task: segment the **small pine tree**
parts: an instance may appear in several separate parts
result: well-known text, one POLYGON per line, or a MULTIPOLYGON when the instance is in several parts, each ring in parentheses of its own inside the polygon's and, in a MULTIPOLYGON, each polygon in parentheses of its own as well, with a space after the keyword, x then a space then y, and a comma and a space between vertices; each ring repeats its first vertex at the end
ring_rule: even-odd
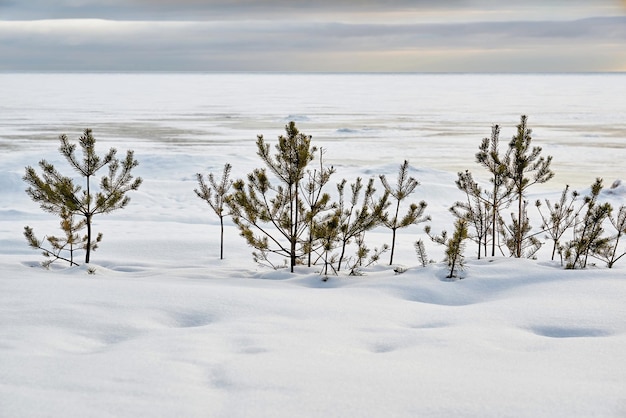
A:
POLYGON ((323 275, 327 280, 330 268, 334 274, 337 274, 337 270, 334 266, 338 258, 332 254, 339 240, 338 237, 339 227, 339 217, 335 214, 331 214, 320 222, 316 222, 313 226, 312 236, 317 240, 319 240, 321 248, 324 265, 323 270, 323 275))
POLYGON ((426 267, 430 262, 430 261, 427 255, 424 243, 422 239, 418 239, 414 244, 414 247, 419 260, 422 267, 426 267))
POLYGON ((392 216, 385 215, 382 222, 386 227, 392 230, 392 239, 390 260, 389 265, 393 264, 396 236, 398 228, 405 228, 409 226, 430 220, 430 216, 423 216, 427 203, 422 200, 419 204, 411 203, 409 209, 403 217, 399 219, 399 214, 401 203, 411 194, 412 194, 419 183, 415 178, 408 176, 409 163, 406 159, 400 167, 396 187, 392 188, 384 175, 380 175, 380 179, 387 193, 395 199, 395 209, 392 216))
POLYGON ((458 218, 455 223, 455 229, 452 237, 448 239, 446 231, 442 231, 442 235, 436 236, 430 234, 431 231, 429 226, 425 227, 425 231, 434 242, 446 246, 445 259, 450 269, 447 278, 456 278, 458 271, 464 267, 464 258, 463 254, 464 250, 464 240, 468 238, 467 220, 463 218, 458 218))
POLYGON ((585 212, 581 220, 576 223, 574 230, 575 234, 574 239, 565 244, 563 250, 566 261, 566 268, 571 269, 586 268, 589 256, 591 256, 595 250, 606 246, 610 239, 604 236, 603 222, 610 216, 612 209, 610 203, 598 204, 598 197, 603 187, 601 178, 597 178, 595 182, 591 187, 591 192, 589 196, 585 196, 583 206, 585 212))
POLYGON ((542 220, 542 230, 548 233, 553 242, 553 246, 551 260, 553 260, 557 251, 561 245, 560 241, 565 232, 574 226, 577 216, 579 212, 574 209, 574 204, 578 196, 578 192, 572 190, 569 201, 567 199, 569 188, 567 184, 561 195, 560 200, 553 205, 548 199, 545 199, 546 205, 548 209, 548 213, 544 214, 541 209, 542 204, 540 200, 535 201, 542 220))
POLYGON ((47 258, 41 265, 47 269, 54 261, 60 260, 68 262, 72 266, 79 265, 74 260, 74 253, 79 248, 83 248, 86 243, 86 237, 81 237, 78 232, 85 227, 84 220, 76 223, 72 214, 66 210, 62 210, 60 214, 61 219, 60 226, 65 235, 64 237, 49 236, 44 238, 44 240, 40 240, 36 237, 32 228, 28 226, 24 226, 24 235, 28 242, 30 247, 38 250, 42 250, 42 255, 47 258), (49 248, 44 248, 44 241, 47 241, 49 248))
POLYGON ((59 150, 73 169, 85 179, 85 189, 75 185, 71 178, 63 176, 47 161, 41 160, 39 164, 43 174, 39 176, 33 167, 26 167, 26 173, 23 179, 29 186, 26 191, 33 201, 37 202, 44 211, 60 215, 65 211, 73 215, 83 216, 87 232, 85 251, 85 263, 89 263, 91 251, 94 247, 94 240, 92 236, 92 220, 95 215, 109 213, 115 210, 124 208, 131 199, 125 194, 132 190, 137 190, 142 182, 141 178, 134 179, 130 172, 139 164, 134 158, 133 151, 128 151, 125 159, 121 162, 116 157, 116 149, 112 147, 104 157, 99 157, 95 152, 95 140, 90 129, 86 129, 79 140, 83 155, 82 161, 75 156, 76 145, 69 142, 66 135, 61 135, 59 139, 61 143, 59 150), (103 167, 108 167, 108 174, 101 178, 99 192, 93 193, 92 177, 103 167))
POLYGON ((464 192, 466 196, 466 202, 458 201, 449 209, 456 218, 464 218, 468 220, 468 224, 473 227, 474 234, 469 237, 477 243, 478 247, 478 259, 481 259, 482 249, 487 254, 487 248, 488 238, 493 220, 491 213, 491 202, 484 197, 484 193, 478 183, 474 181, 471 173, 467 170, 464 172, 459 172, 456 184, 458 189, 464 192))
MULTIPOLYGON (((513 218, 511 243, 510 247, 513 256, 520 258, 523 254, 524 240, 529 239, 528 233, 531 229, 528 220, 525 201, 524 197, 528 188, 532 185, 549 181, 554 175, 550 168, 552 157, 540 157, 542 147, 531 147, 532 132, 527 123, 528 119, 526 115, 522 115, 517 126, 517 132, 509 144, 506 160, 508 164, 506 174, 512 186, 512 193, 518 204, 517 220, 513 218)), ((529 244, 534 247, 536 242, 529 244)))
POLYGON ((530 258, 534 259, 536 254, 542 246, 542 242, 536 236, 545 231, 540 231, 530 235, 531 228, 530 221, 527 215, 527 205, 528 203, 525 199, 522 206, 523 214, 520 225, 520 218, 514 214, 511 214, 512 224, 506 225, 503 219, 499 217, 500 229, 505 239, 505 243, 511 255, 516 256, 530 258), (518 234, 523 237, 521 243, 517 240, 518 234))
POLYGON ((336 170, 332 166, 329 168, 324 167, 323 161, 324 149, 320 148, 319 153, 319 169, 307 170, 307 179, 304 185, 303 201, 306 205, 305 217, 305 221, 308 226, 308 238, 304 244, 304 252, 307 256, 307 266, 311 267, 314 248, 315 236, 314 231, 317 218, 327 210, 332 209, 333 205, 330 202, 331 198, 328 193, 323 192, 325 185, 329 182, 332 175, 336 170))
POLYGON ((500 155, 499 148, 499 141, 500 129, 499 125, 494 125, 492 128, 491 136, 482 140, 479 150, 475 157, 477 162, 489 171, 490 175, 490 182, 492 186, 490 191, 485 191, 486 209, 489 209, 485 214, 491 218, 484 223, 489 225, 491 229, 492 246, 491 251, 491 257, 495 256, 495 250, 499 235, 500 215, 501 210, 509 205, 512 186, 511 182, 507 181, 508 165, 507 158, 500 155))
POLYGON ((388 206, 387 198, 389 194, 384 194, 384 196, 377 200, 373 199, 376 191, 374 187, 374 178, 370 178, 361 200, 361 193, 363 189, 362 179, 358 177, 355 183, 350 184, 351 194, 349 203, 346 202, 345 195, 346 179, 337 185, 339 199, 335 211, 339 219, 339 232, 338 236, 341 246, 337 270, 341 270, 342 264, 344 260, 347 246, 353 240, 360 241, 361 245, 357 242, 357 257, 359 267, 366 256, 363 252, 369 252, 364 243, 364 238, 365 232, 374 228, 382 222, 384 209, 388 206))
POLYGON ((349 276, 359 276, 363 275, 363 269, 368 267, 378 262, 383 253, 389 250, 389 246, 385 243, 380 247, 375 247, 372 251, 365 243, 365 232, 363 232, 354 238, 357 248, 354 259, 347 259, 347 267, 350 272, 349 276))
POLYGON ((622 236, 626 234, 626 206, 622 205, 620 208, 616 217, 609 214, 609 218, 611 225, 616 229, 616 234, 610 237, 605 241, 601 241, 597 247, 593 249, 593 256, 605 262, 608 268, 612 268, 617 261, 626 255, 626 250, 619 251, 620 240, 622 236))
POLYGON ((247 184, 242 178, 233 183, 233 192, 227 200, 232 218, 240 233, 255 250, 254 257, 259 260, 269 261, 267 256, 271 253, 286 256, 289 260, 289 269, 293 272, 297 261, 304 253, 301 248, 303 237, 308 228, 303 194, 305 190, 301 183, 306 173, 307 166, 314 158, 317 148, 311 145, 311 136, 300 133, 293 122, 285 126, 286 136, 280 135, 276 147, 277 152, 273 157, 262 135, 257 136, 257 153, 280 185, 273 186, 265 169, 256 169, 247 176, 247 184))
POLYGON ((229 177, 232 167, 228 162, 224 167, 222 177, 218 183, 211 172, 208 176, 208 185, 201 173, 197 173, 196 176, 200 188, 194 189, 194 191, 198 197, 206 201, 220 219, 220 259, 224 259, 224 219, 228 214, 225 207, 228 194, 233 182, 229 177))

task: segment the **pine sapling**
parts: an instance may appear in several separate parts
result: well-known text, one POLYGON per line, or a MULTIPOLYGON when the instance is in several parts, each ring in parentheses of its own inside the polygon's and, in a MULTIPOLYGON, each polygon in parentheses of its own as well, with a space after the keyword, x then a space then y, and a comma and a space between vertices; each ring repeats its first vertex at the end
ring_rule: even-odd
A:
POLYGON ((516 256, 530 258, 534 259, 536 254, 542 246, 542 242, 536 237, 545 231, 544 230, 529 234, 532 228, 527 213, 527 207, 528 203, 525 199, 522 206, 523 214, 520 225, 520 218, 515 214, 511 213, 511 217, 512 223, 507 226, 503 219, 499 218, 500 228, 505 239, 505 243, 512 256, 516 256), (517 239, 519 233, 524 238, 520 243, 517 239))
POLYGON ((334 274, 337 274, 337 270, 334 266, 337 260, 337 256, 332 254, 338 244, 339 218, 336 214, 331 214, 322 221, 315 223, 312 233, 314 239, 319 240, 321 248, 324 265, 322 272, 323 275, 327 280, 330 268, 334 274))
MULTIPOLYGON (((566 186, 561 195, 560 200, 553 205, 547 198, 545 202, 549 212, 545 215, 541 209, 542 204, 540 200, 536 200, 536 206, 540 214, 542 221, 541 229, 547 233, 553 242, 553 246, 551 260, 553 260, 557 251, 561 245, 560 241, 565 232, 574 226, 578 214, 580 209, 576 212, 574 204, 578 196, 578 192, 572 191, 568 200, 569 185, 566 186)), ((561 263, 563 262, 561 257, 561 263)))
POLYGON ((387 199, 389 194, 385 193, 380 199, 373 198, 376 191, 374 187, 374 178, 370 178, 361 199, 361 195, 363 188, 362 179, 358 177, 355 182, 350 185, 351 193, 349 203, 345 198, 346 179, 337 185, 339 200, 336 206, 335 211, 339 219, 339 238, 341 247, 338 264, 338 270, 341 270, 342 264, 345 258, 346 250, 347 246, 354 240, 361 240, 361 244, 357 246, 357 259, 361 259, 365 258, 358 255, 365 248, 364 239, 365 232, 370 230, 379 225, 383 220, 383 213, 388 204, 387 199))
POLYGON ((491 229, 492 246, 491 247, 491 257, 495 256, 495 252, 500 230, 500 226, 501 210, 509 205, 512 188, 512 183, 508 181, 508 163, 507 156, 500 156, 499 143, 500 128, 498 124, 492 127, 491 137, 483 139, 479 147, 479 151, 475 156, 477 162, 489 171, 490 175, 491 190, 485 190, 485 200, 489 203, 485 204, 491 219, 487 222, 491 229))
MULTIPOLYGON (((75 251, 84 250, 87 243, 87 236, 80 236, 80 231, 84 229, 85 225, 85 221, 83 220, 76 222, 72 213, 63 208, 60 214, 61 219, 60 224, 61 229, 64 233, 64 237, 49 236, 41 240, 36 237, 32 228, 28 226, 24 226, 24 235, 28 242, 31 248, 41 250, 43 255, 46 259, 41 265, 47 269, 54 261, 59 260, 66 261, 72 266, 79 265, 74 260, 75 251), (48 243, 49 247, 44 247, 44 242, 48 243)), ((93 251, 97 248, 97 243, 101 242, 102 236, 100 232, 95 241, 91 243, 93 251)))
POLYGON ((494 220, 491 213, 492 202, 486 198, 482 189, 474 180, 470 172, 467 170, 464 172, 459 172, 456 184, 458 189, 464 192, 466 196, 466 202, 458 201, 449 209, 456 218, 464 218, 468 220, 468 225, 472 227, 474 232, 468 237, 478 244, 478 259, 481 259, 482 250, 487 253, 488 236, 491 230, 491 224, 494 220))
POLYGON ((426 267, 431 261, 428 257, 426 251, 424 243, 422 239, 418 239, 414 244, 414 247, 419 261, 422 267, 426 267))
POLYGON ((431 235, 430 225, 426 227, 425 231, 434 242, 446 246, 445 259, 450 269, 447 278, 453 278, 457 277, 458 271, 464 267, 464 258, 463 254, 464 250, 464 240, 468 238, 467 220, 459 217, 455 222, 455 229, 452 237, 448 238, 445 229, 439 236, 431 235))
POLYGON ((357 250, 354 259, 351 258, 347 260, 347 267, 350 272, 349 276, 359 276, 363 275, 363 269, 375 264, 379 261, 382 254, 389 250, 389 246, 385 243, 380 247, 374 247, 372 251, 365 243, 365 232, 363 232, 355 237, 355 242, 357 246, 357 250))
POLYGON ((566 261, 566 268, 571 269, 586 268, 589 257, 592 255, 594 250, 606 246, 610 239, 604 236, 603 222, 609 217, 613 207, 608 203, 598 204, 598 197, 603 187, 601 178, 597 178, 595 182, 591 187, 591 195, 585 196, 582 210, 585 210, 581 220, 576 223, 574 230, 574 239, 565 244, 563 250, 566 261))
POLYGON ((211 172, 208 176, 208 185, 201 173, 197 173, 196 177, 199 184, 199 188, 193 190, 198 197, 206 201, 220 219, 220 259, 224 259, 224 218, 228 215, 226 205, 228 194, 233 182, 229 177, 232 167, 229 163, 225 163, 221 180, 217 181, 211 172))
MULTIPOLYGON (((531 185, 547 182, 554 176, 554 172, 549 168, 553 157, 541 158, 542 147, 531 147, 532 137, 532 131, 527 125, 528 116, 522 115, 517 126, 517 133, 510 141, 506 159, 508 166, 506 173, 512 188, 512 193, 518 204, 517 219, 513 219, 512 230, 512 245, 508 245, 512 251, 512 255, 519 258, 523 255, 524 240, 529 239, 528 234, 531 228, 528 222, 525 200, 524 198, 527 190, 531 185)), ((531 242, 530 246, 535 245, 531 242)))
POLYGON ((125 194, 132 190, 137 190, 142 182, 141 178, 134 179, 130 171, 139 164, 134 158, 134 151, 127 151, 126 158, 122 161, 116 158, 116 149, 112 148, 102 158, 95 153, 96 140, 90 129, 86 129, 79 139, 79 144, 82 151, 82 160, 75 155, 76 145, 69 142, 66 135, 61 135, 59 139, 61 143, 59 150, 73 169, 84 179, 84 188, 75 185, 71 178, 63 176, 47 161, 41 160, 39 164, 42 170, 41 177, 32 166, 26 167, 26 173, 23 178, 29 185, 25 192, 45 211, 59 215, 64 211, 83 217, 87 231, 85 263, 89 263, 91 251, 94 247, 94 240, 92 236, 92 223, 94 215, 109 213, 115 210, 124 208, 131 199, 125 194), (99 190, 94 193, 92 179, 101 168, 108 167, 108 174, 101 178, 99 190))
POLYGON ((622 205, 620 208, 616 217, 609 214, 609 218, 611 225, 616 229, 616 234, 611 237, 606 241, 602 242, 600 245, 593 249, 593 256, 605 262, 606 262, 608 268, 612 268, 615 263, 624 256, 626 255, 626 249, 620 250, 619 247, 622 236, 626 234, 626 206, 622 205))
POLYGON ((286 134, 279 136, 275 155, 270 154, 270 147, 260 134, 257 138, 257 154, 265 164, 267 169, 272 173, 278 185, 273 185, 266 169, 256 169, 247 176, 247 182, 241 179, 233 183, 233 191, 227 200, 231 216, 240 233, 262 258, 266 260, 270 253, 288 257, 291 273, 298 260, 304 254, 302 242, 309 225, 306 218, 306 209, 303 202, 305 189, 301 183, 306 173, 307 166, 314 158, 317 148, 311 145, 311 136, 299 132, 293 121, 285 126, 286 134))
POLYGON ((315 250, 314 245, 314 230, 320 214, 321 215, 335 206, 330 202, 331 199, 328 193, 323 192, 325 185, 329 182, 332 175, 336 170, 332 166, 328 168, 324 166, 323 161, 324 149, 320 148, 319 153, 319 168, 312 170, 307 170, 307 178, 304 187, 303 200, 306 204, 305 221, 308 226, 308 238, 304 244, 304 252, 307 257, 307 264, 310 268, 312 264, 312 255, 315 250))
POLYGON ((395 206, 391 216, 385 214, 382 223, 388 228, 392 230, 392 239, 390 260, 389 265, 393 264, 396 236, 398 228, 403 228, 430 220, 430 216, 423 216, 427 203, 422 200, 419 204, 411 203, 407 212, 402 218, 399 217, 401 203, 411 194, 412 194, 419 183, 416 179, 408 175, 409 162, 406 159, 400 167, 396 187, 392 188, 384 175, 380 175, 380 179, 387 193, 395 199, 395 206))

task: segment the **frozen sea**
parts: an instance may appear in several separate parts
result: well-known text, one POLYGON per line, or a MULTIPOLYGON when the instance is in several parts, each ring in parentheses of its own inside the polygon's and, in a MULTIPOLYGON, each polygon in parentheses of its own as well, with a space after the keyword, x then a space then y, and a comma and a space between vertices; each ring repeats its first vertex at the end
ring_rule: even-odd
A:
POLYGON ((315 143, 327 149, 326 161, 337 166, 366 167, 409 160, 414 167, 426 167, 454 172, 467 169, 480 173, 474 161, 474 155, 482 138, 490 135, 491 125, 498 124, 502 127, 501 140, 504 147, 513 134, 521 114, 528 115, 535 145, 542 146, 545 154, 554 156, 555 183, 584 187, 600 176, 608 182, 625 177, 623 160, 626 153, 626 74, 531 74, 517 75, 483 74, 215 74, 0 74, 0 148, 41 151, 54 145, 59 133, 77 137, 84 128, 92 128, 97 139, 130 146, 140 154, 164 150, 168 153, 198 155, 232 161, 236 172, 239 158, 254 157, 256 136, 261 133, 268 139, 275 139, 289 120, 296 121, 301 131, 313 135, 315 143))

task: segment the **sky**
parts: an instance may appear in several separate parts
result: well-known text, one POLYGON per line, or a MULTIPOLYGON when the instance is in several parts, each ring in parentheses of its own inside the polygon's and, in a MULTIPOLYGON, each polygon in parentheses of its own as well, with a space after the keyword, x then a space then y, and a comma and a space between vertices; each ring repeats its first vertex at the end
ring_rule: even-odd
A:
POLYGON ((581 72, 626 71, 626 0, 528 0, 524 1, 472 0, 268 0, 0 0, 0 71, 227 71, 324 72, 581 72))

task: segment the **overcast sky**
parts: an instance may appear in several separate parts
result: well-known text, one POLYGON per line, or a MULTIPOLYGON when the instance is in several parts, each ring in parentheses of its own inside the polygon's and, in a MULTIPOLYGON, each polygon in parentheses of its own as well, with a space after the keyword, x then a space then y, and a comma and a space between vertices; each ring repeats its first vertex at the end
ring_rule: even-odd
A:
POLYGON ((0 71, 302 71, 474 72, 557 72, 626 71, 626 0, 448 0, 61 0, 0 0, 0 71))

